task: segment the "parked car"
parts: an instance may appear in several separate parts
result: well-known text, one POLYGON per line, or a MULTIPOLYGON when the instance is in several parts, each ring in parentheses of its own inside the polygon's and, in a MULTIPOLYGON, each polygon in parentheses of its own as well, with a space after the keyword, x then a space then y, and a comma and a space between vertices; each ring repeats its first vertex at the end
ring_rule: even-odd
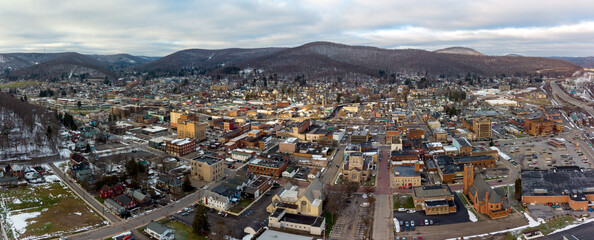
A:
POLYGON ((426 218, 424 221, 425 225, 429 225, 429 222, 426 218))

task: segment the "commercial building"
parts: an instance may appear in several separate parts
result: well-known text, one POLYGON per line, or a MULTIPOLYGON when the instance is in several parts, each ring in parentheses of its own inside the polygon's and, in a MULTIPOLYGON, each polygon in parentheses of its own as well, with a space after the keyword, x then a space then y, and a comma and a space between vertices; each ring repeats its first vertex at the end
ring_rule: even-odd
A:
POLYGON ((526 119, 525 122, 525 131, 529 134, 533 136, 538 136, 551 135, 558 132, 562 132, 564 127, 565 126, 561 124, 557 124, 554 122, 541 117, 541 118, 530 119, 526 119))
POLYGON ((354 143, 368 142, 369 140, 369 131, 367 130, 356 130, 352 132, 351 138, 351 142, 354 143))
POLYGON ((450 186, 444 184, 444 185, 419 186, 413 188, 413 200, 416 210, 424 210, 426 215, 433 215, 455 213, 457 209, 454 197, 454 194, 449 187, 450 186))
POLYGON ((286 139, 279 143, 279 152, 290 153, 294 153, 296 150, 296 146, 298 142, 298 139, 295 137, 290 137, 286 139))
POLYGON ((594 171, 591 169, 581 169, 577 167, 557 167, 547 170, 523 170, 521 174, 522 176, 522 202, 528 204, 533 203, 537 204, 558 203, 568 203, 570 208, 577 210, 585 210, 591 205, 594 200, 594 171))
POLYGON ((458 148, 458 153, 461 155, 468 155, 473 151, 472 146, 468 140, 466 138, 462 137, 457 137, 453 139, 452 144, 457 150, 458 148))
POLYGON ((264 175, 275 177, 281 177, 282 173, 287 167, 287 161, 283 159, 268 159, 256 158, 248 162, 248 171, 255 174, 264 175))
POLYGON ((478 155, 476 156, 463 156, 453 157, 453 159, 454 163, 460 165, 467 164, 471 164, 476 167, 479 168, 491 168, 495 167, 496 163, 496 160, 490 155, 478 155))
POLYGON ((468 164, 464 166, 464 170, 463 191, 466 196, 468 196, 474 207, 479 212, 487 215, 493 219, 507 217, 511 211, 511 207, 506 200, 504 193, 495 191, 484 179, 483 174, 474 174, 474 166, 468 164))
POLYGON ((476 138, 481 139, 487 139, 492 138, 492 122, 491 118, 485 117, 479 117, 477 118, 464 118, 463 120, 463 124, 465 128, 475 133, 476 138))
POLYGON ((208 156, 201 156, 195 158, 191 160, 190 165, 191 163, 191 177, 193 178, 210 182, 220 179, 224 176, 224 167, 225 165, 222 159, 208 156))
POLYGON ((163 127, 156 126, 154 127, 149 127, 143 128, 141 132, 146 135, 153 136, 161 136, 167 133, 168 131, 168 129, 163 127))
POLYGON ((404 188, 409 188, 416 187, 421 185, 421 178, 420 173, 416 171, 414 166, 396 166, 393 168, 394 172, 391 187, 404 188))
POLYGON ((179 120, 177 124, 177 137, 180 138, 193 138, 197 140, 195 141, 202 141, 206 139, 206 128, 207 124, 195 121, 185 120, 179 120))
POLYGON ((196 142, 195 140, 186 138, 187 139, 177 139, 169 141, 166 141, 166 145, 165 146, 166 152, 172 155, 177 156, 183 156, 196 151, 196 142))

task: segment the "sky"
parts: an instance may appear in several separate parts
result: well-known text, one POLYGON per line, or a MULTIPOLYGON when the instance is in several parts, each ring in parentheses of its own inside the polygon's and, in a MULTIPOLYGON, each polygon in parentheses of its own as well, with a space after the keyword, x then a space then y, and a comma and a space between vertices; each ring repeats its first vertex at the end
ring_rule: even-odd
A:
POLYGON ((315 41, 328 41, 352 45, 361 45, 398 49, 409 48, 433 50, 454 46, 469 47, 489 55, 504 55, 512 53, 528 56, 594 56, 594 0, 365 0, 203 0, 199 1, 183 0, 62 0, 58 1, 24 0, 0 0, 0 52, 56 52, 73 51, 88 54, 105 54, 126 53, 149 56, 164 56, 180 50, 192 48, 213 49, 229 48, 292 47, 315 41))

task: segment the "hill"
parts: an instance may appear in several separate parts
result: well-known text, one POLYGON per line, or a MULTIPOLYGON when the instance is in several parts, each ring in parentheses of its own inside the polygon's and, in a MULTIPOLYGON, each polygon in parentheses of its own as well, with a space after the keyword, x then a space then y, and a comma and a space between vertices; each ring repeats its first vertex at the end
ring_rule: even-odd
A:
POLYGON ((473 49, 464 47, 449 47, 451 48, 447 48, 434 51, 435 53, 454 54, 468 55, 479 56, 483 56, 485 55, 473 49))
POLYGON ((116 74, 112 70, 107 69, 107 65, 92 58, 76 53, 73 52, 69 53, 63 53, 52 59, 32 66, 20 69, 10 73, 11 76, 15 76, 21 78, 28 79, 47 80, 45 79, 63 78, 69 78, 73 76, 78 76, 83 74, 89 78, 102 78, 107 77, 112 79, 116 79, 116 74))
POLYGON ((54 113, 49 112, 42 107, 28 103, 15 98, 8 93, 0 92, 0 161, 17 160, 24 160, 39 157, 54 155, 58 153, 58 133, 61 127, 54 113))
POLYGON ((194 49, 177 52, 145 65, 137 68, 146 71, 178 71, 184 68, 191 68, 215 72, 221 72, 221 66, 234 66, 240 69, 252 68, 281 73, 294 74, 304 74, 312 77, 334 75, 360 74, 375 76, 379 75, 380 70, 387 72, 455 76, 464 75, 471 73, 487 76, 492 76, 503 74, 509 76, 517 74, 541 74, 550 76, 569 75, 583 68, 578 65, 561 60, 547 58, 498 56, 450 54, 411 49, 396 50, 364 46, 354 46, 325 42, 315 42, 292 48, 227 49, 217 50, 206 50, 194 49))
POLYGON ((553 57, 551 58, 557 59, 561 59, 579 65, 584 68, 594 69, 594 56, 589 56, 591 57, 553 57))
POLYGON ((116 54, 112 55, 85 55, 89 57, 105 64, 108 69, 113 70, 119 70, 127 68, 145 64, 153 61, 159 59, 158 57, 135 56, 128 54, 116 54))

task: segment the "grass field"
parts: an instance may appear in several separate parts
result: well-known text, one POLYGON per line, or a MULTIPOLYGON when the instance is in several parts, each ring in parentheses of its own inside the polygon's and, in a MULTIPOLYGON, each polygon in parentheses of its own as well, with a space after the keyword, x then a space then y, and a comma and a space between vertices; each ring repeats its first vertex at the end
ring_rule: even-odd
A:
POLYGON ((20 82, 13 82, 4 84, 0 84, 0 89, 11 88, 18 88, 27 86, 32 85, 36 85, 40 84, 40 82, 32 81, 22 81, 20 82))
POLYGON ((170 221, 164 224, 169 227, 174 231, 175 239, 178 240, 200 240, 207 239, 203 236, 200 236, 195 234, 192 232, 192 228, 184 224, 177 221, 170 221))
POLYGON ((90 228, 99 227, 105 224, 103 219, 76 196, 65 186, 60 183, 52 183, 42 185, 18 187, 0 191, 0 211, 7 234, 10 239, 48 238, 61 236, 76 232, 84 231, 90 228))
POLYGON ((393 198, 394 204, 394 209, 403 208, 407 208, 411 209, 415 207, 414 206, 413 197, 410 195, 394 195, 394 200, 393 198))

